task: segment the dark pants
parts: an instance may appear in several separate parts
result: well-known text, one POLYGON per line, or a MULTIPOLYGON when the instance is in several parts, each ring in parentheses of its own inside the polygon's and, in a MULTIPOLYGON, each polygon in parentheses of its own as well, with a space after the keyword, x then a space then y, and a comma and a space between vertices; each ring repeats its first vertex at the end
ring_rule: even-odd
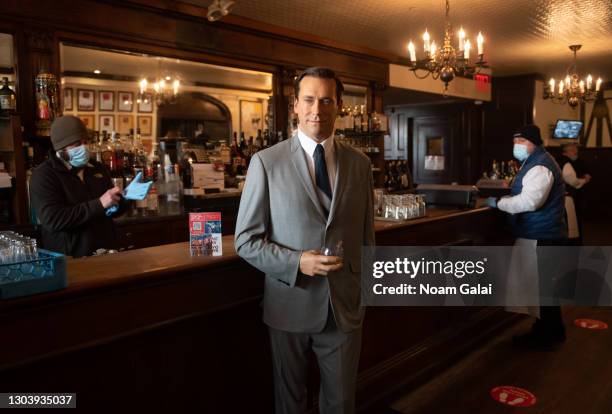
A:
POLYGON ((567 238, 562 239, 554 239, 538 240, 537 245, 537 252, 538 272, 540 291, 540 299, 543 304, 540 308, 540 317, 536 322, 534 329, 545 335, 552 336, 565 336, 565 328, 559 304, 558 289, 557 282, 564 267, 564 263, 558 249, 548 249, 539 247, 554 246, 567 246, 567 238))
POLYGON ((357 371, 361 345, 361 329, 345 334, 337 326, 330 308, 325 329, 319 333, 299 333, 287 332, 269 328, 273 358, 273 366, 275 397, 275 414, 295 414, 307 412, 307 394, 306 390, 308 361, 307 353, 310 348, 316 356, 321 376, 321 382, 319 394, 319 410, 321 414, 334 413, 354 413, 357 371))

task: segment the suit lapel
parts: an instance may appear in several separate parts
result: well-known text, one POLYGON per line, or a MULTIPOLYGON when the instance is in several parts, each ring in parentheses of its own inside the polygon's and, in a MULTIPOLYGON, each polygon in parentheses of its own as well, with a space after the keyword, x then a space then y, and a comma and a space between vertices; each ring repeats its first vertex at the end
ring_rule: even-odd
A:
POLYGON ((345 184, 348 167, 346 157, 346 152, 341 144, 340 145, 336 139, 334 141, 336 160, 336 172, 335 181, 333 189, 333 197, 331 202, 331 206, 327 224, 328 227, 332 221, 341 199, 345 184))
POLYGON ((315 206, 315 207, 324 220, 326 216, 324 212, 314 188, 310 174, 305 156, 303 152, 297 135, 294 135, 291 139, 291 158, 300 181, 309 197, 315 206))

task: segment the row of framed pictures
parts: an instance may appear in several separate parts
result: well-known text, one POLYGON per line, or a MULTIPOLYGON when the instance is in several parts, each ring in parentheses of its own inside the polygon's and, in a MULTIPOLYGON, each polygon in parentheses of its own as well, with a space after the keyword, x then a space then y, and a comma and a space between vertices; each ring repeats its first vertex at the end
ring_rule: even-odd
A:
POLYGON ((134 126, 134 115, 119 114, 115 116, 110 114, 102 114, 98 115, 98 123, 96 126, 95 115, 91 114, 82 114, 80 113, 75 115, 82 120, 88 129, 97 130, 101 132, 106 131, 109 133, 115 131, 121 134, 126 134, 130 132, 130 129, 134 129, 139 128, 142 136, 151 136, 153 133, 153 117, 151 116, 142 115, 136 116, 136 126, 134 126), (117 124, 114 123, 116 119, 117 124))
MULTIPOLYGON (((132 112, 134 108, 134 92, 101 90, 98 91, 90 89, 77 89, 76 102, 76 111, 96 111, 96 101, 98 111, 115 111, 115 95, 117 95, 116 103, 118 112, 132 112)), ((74 97, 72 88, 63 88, 64 101, 64 111, 74 111, 74 97)), ((153 113, 153 107, 152 96, 148 96, 148 99, 144 99, 137 103, 137 109, 139 113, 153 113)))

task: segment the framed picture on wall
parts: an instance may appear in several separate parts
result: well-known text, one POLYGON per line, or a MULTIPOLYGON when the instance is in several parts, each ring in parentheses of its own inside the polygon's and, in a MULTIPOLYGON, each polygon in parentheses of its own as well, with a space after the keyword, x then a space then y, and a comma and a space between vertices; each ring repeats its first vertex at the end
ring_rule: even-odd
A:
POLYGON ((98 127, 101 132, 105 130, 108 134, 115 130, 115 125, 114 119, 115 121, 115 116, 113 115, 99 115, 99 122, 98 127))
POLYGON ((114 92, 112 91, 101 91, 103 90, 99 91, 99 110, 102 111, 114 111, 114 92))
POLYGON ((256 101, 240 100, 240 132, 244 132, 244 134, 247 139, 251 136, 256 137, 258 129, 263 129, 263 103, 260 101, 256 101))
POLYGON ((76 116, 82 120, 85 125, 87 129, 95 130, 95 116, 92 114, 79 114, 76 116))
POLYGON ((78 89, 77 94, 77 109, 80 111, 95 111, 95 91, 86 89, 78 89))
POLYGON ((139 128, 142 136, 151 136, 152 134, 152 123, 153 117, 151 116, 138 116, 137 119, 137 128, 139 128))
POLYGON ((153 104, 152 99, 153 99, 151 94, 147 93, 148 94, 144 94, 143 99, 140 99, 137 106, 137 109, 139 113, 152 113, 153 111, 153 104))
POLYGON ((73 104, 73 89, 71 88, 64 88, 63 93, 63 105, 64 111, 71 111, 74 109, 73 104))
POLYGON ((116 131, 120 133, 121 134, 127 134, 131 131, 129 130, 134 128, 134 124, 133 115, 129 115, 119 114, 118 117, 118 125, 116 131))
POLYGON ((121 91, 119 92, 118 93, 118 110, 121 112, 132 112, 133 110, 133 93, 131 92, 125 92, 121 91))

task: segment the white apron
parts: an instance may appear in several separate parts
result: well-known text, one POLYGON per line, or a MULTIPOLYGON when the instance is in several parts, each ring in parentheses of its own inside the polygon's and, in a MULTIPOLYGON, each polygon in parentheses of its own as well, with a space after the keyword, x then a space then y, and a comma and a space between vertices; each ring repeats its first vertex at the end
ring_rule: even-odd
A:
POLYGON ((565 209, 567 218, 568 232, 568 238, 578 238, 580 235, 578 225, 576 212, 575 208, 575 204, 573 198, 569 196, 565 196, 565 209))
POLYGON ((539 301, 539 283, 537 261, 537 240, 517 238, 513 247, 506 285, 506 303, 510 304, 515 303, 526 303, 534 306, 506 306, 506 310, 512 312, 528 314, 539 318, 540 314, 539 301))

